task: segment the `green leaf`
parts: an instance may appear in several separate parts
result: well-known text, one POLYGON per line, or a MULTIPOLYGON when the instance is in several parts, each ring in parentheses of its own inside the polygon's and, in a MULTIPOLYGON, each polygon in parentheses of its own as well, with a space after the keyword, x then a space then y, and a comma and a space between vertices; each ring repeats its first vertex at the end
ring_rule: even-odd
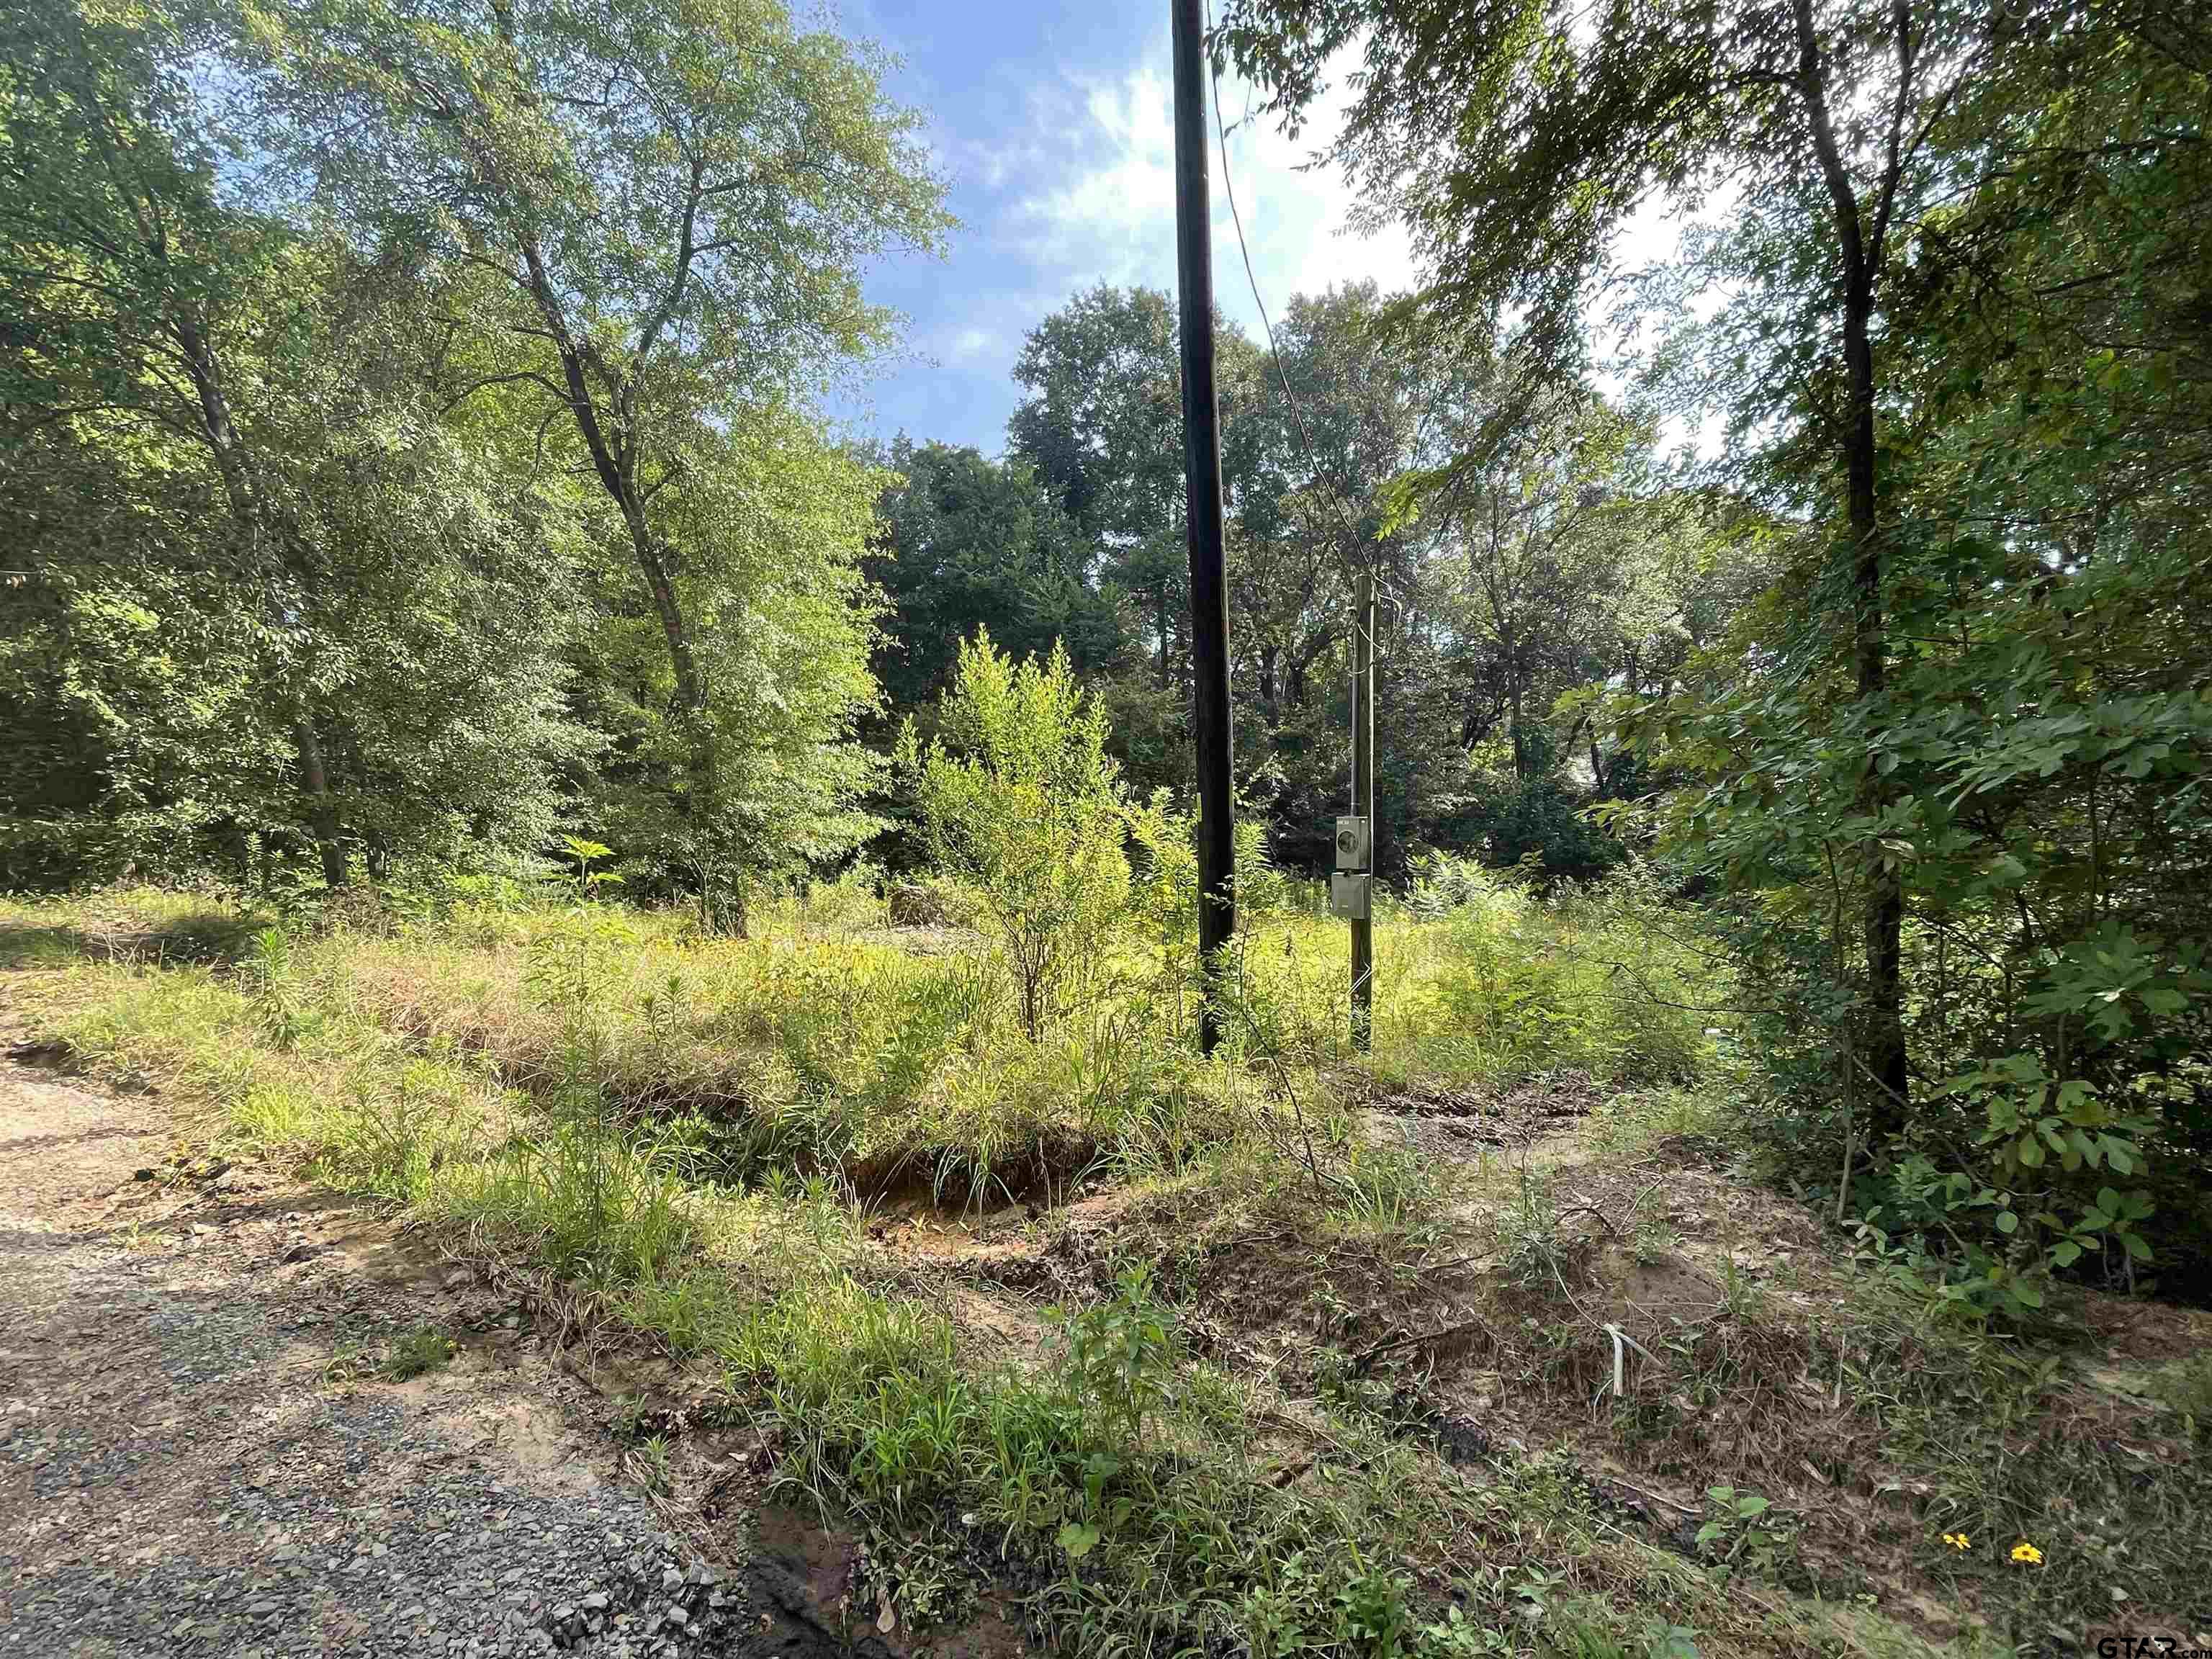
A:
POLYGON ((1079 1560, 1091 1552, 1101 1540, 1102 1534, 1097 1528, 1073 1521, 1063 1524, 1057 1534, 1057 1543, 1071 1560, 1079 1560))

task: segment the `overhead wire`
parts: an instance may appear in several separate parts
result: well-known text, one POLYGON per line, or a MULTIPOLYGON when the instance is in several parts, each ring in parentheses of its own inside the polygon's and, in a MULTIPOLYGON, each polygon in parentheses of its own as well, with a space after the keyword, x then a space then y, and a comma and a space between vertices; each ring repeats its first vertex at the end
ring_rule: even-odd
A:
MULTIPOLYGON (((1209 49, 1207 61, 1223 185, 1249 289, 1267 338, 1269 353, 1310 473, 1342 522, 1349 543, 1356 547, 1363 539, 1346 500, 1346 493, 1321 463, 1278 343, 1275 330, 1258 283, 1230 167, 1218 73, 1209 49)), ((1365 562, 1369 578, 1410 616, 1415 607, 1411 595, 1400 589, 1378 568, 1371 552, 1365 562)), ((1370 653, 1376 652, 1378 643, 1370 627, 1367 644, 1370 653)), ((1211 38, 1214 27, 1210 2, 1207 7, 1207 34, 1211 38)), ((1249 107, 1240 126, 1250 119, 1249 107)), ((1346 574, 1357 575, 1359 572, 1347 568, 1346 574)))
MULTIPOLYGON (((1207 59, 1223 184, 1249 288, 1267 338, 1269 351, 1310 471, 1344 524, 1349 546, 1358 546, 1362 539, 1342 492, 1319 461, 1279 346, 1273 325, 1259 287, 1230 170, 1218 75, 1209 47, 1207 59)), ((1382 661, 1373 623, 1372 588, 1370 605, 1364 614, 1355 613, 1352 623, 1357 634, 1364 637, 1370 673, 1364 694, 1370 733, 1372 730, 1373 670, 1382 661)), ((1375 969, 1371 957, 1357 977, 1351 992, 1355 1012, 1373 982, 1375 969)), ((1388 590, 1392 586, 1376 568, 1377 562, 1370 549, 1364 564, 1370 582, 1388 590)), ((1352 807, 1355 816, 1362 811, 1355 774, 1352 807)), ((1210 0, 1206 9, 1207 36, 1214 33, 1210 0)), ((1395 595, 1408 616, 1413 609, 1403 595, 1395 595)))

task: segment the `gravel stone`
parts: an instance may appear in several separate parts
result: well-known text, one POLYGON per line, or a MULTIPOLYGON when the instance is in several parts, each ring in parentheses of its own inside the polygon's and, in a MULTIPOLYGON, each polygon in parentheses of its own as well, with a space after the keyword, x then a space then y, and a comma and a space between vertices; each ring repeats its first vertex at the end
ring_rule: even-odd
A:
POLYGON ((542 1654, 818 1659, 848 1650, 793 1610, 787 1585, 742 1560, 719 1572, 666 1530, 574 1408, 580 1389, 537 1350, 520 1316, 476 1275, 410 1267, 387 1221, 247 1166, 216 1165, 222 1187, 164 1162, 173 1134, 156 1097, 99 1092, 21 1066, 0 1062, 0 1656, 283 1659, 426 1655, 471 1659, 542 1654), (361 1379, 344 1363, 383 1338, 425 1322, 481 1334, 453 1365, 401 1385, 361 1379))

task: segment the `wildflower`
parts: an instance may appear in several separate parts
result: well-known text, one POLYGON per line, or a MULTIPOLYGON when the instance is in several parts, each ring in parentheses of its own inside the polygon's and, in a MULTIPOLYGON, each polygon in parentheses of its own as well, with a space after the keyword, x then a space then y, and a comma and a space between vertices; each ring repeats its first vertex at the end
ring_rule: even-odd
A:
POLYGON ((1968 1536, 1962 1533, 1947 1533, 1942 1535, 1944 1542, 1960 1551, 1968 1550, 1971 1547, 1968 1536))
POLYGON ((2043 1560, 2042 1552, 2036 1547, 2024 1540, 2015 1544, 2010 1553, 2014 1561, 2031 1565, 2039 1565, 2043 1560))

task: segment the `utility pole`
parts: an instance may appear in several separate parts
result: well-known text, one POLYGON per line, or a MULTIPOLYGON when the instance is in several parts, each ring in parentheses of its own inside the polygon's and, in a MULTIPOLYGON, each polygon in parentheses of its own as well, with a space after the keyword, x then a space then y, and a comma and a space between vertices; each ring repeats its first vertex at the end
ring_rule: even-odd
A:
POLYGON ((1223 514, 1216 384, 1202 0, 1171 0, 1176 142, 1178 265, 1188 540, 1191 583, 1191 653, 1194 696, 1194 748, 1200 809, 1196 849, 1199 877, 1199 943, 1205 988, 1200 1013, 1200 1047, 1210 1054, 1220 1037, 1222 1016, 1216 981, 1220 953, 1234 933, 1231 738, 1223 514))
POLYGON ((1376 609, 1371 571, 1364 565, 1355 578, 1352 728, 1353 815, 1365 826, 1360 838, 1364 867, 1358 876, 1358 898, 1351 917, 1351 1038, 1357 1050, 1368 1051, 1371 1042, 1374 963, 1371 908, 1376 818, 1374 787, 1375 629, 1376 609))

